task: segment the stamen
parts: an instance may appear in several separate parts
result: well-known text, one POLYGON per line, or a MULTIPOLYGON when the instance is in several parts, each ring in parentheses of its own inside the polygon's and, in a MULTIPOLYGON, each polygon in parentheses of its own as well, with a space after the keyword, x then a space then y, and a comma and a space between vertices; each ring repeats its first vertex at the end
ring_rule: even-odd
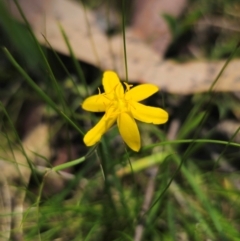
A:
POLYGON ((122 83, 126 86, 127 92, 128 92, 133 85, 130 85, 125 82, 122 83))

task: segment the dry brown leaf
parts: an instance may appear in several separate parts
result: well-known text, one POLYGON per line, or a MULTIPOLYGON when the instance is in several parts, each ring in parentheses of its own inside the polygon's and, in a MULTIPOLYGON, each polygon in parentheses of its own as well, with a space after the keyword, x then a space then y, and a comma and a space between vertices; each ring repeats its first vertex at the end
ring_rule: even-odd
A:
MULTIPOLYGON (((151 83, 153 83, 160 86, 162 89, 172 93, 185 94, 189 94, 208 91, 223 67, 226 61, 217 61, 213 62, 207 61, 197 61, 180 64, 176 63, 172 61, 166 61, 160 66, 152 66, 151 70, 144 74, 143 79, 151 79, 151 83)), ((213 89, 215 91, 236 91, 240 90, 240 73, 236 70, 240 69, 240 60, 232 60, 218 80, 213 89)))
MULTIPOLYGON (((122 36, 117 35, 109 39, 105 35, 97 26, 94 16, 89 10, 84 11, 80 4, 66 0, 57 0, 41 1, 41 6, 33 11, 29 11, 29 0, 20 0, 20 3, 40 43, 46 44, 43 34, 55 50, 65 54, 70 54, 59 28, 60 23, 67 36, 77 58, 97 66, 103 70, 110 69, 116 70, 121 78, 125 79, 125 71, 123 53, 123 45, 122 36), (88 19, 91 29, 89 29, 86 19, 85 12, 88 19)), ((159 55, 155 51, 140 40, 130 28, 126 31, 128 71, 130 81, 137 81, 153 83, 159 86, 170 93, 185 94, 208 91, 213 82, 223 66, 225 61, 209 62, 211 61, 197 61, 180 64, 172 61, 163 61, 159 55)), ((236 70, 240 69, 240 60, 235 60, 230 63, 213 90, 218 91, 240 91, 240 74, 236 70)), ((11 7, 13 16, 17 16, 16 12, 17 10, 11 7)))
POLYGON ((135 33, 155 49, 160 56, 163 56, 172 40, 172 37, 168 25, 163 17, 163 14, 168 14, 174 17, 178 17, 183 11, 186 6, 187 2, 186 0, 170 0, 172 1, 166 0, 135 0, 134 2, 132 22, 131 28, 133 29, 135 33))
MULTIPOLYGON (((9 240, 11 231, 13 229, 13 238, 17 240, 22 240, 22 231, 21 229, 23 208, 23 204, 25 196, 25 189, 28 184, 30 178, 31 172, 28 162, 25 156, 22 151, 17 150, 13 150, 13 152, 3 153, 6 155, 5 160, 0 160, 1 175, 0 176, 0 212, 3 216, 0 219, 0 229, 1 235, 0 240, 9 240), (15 215, 10 215, 15 212, 15 215)), ((48 144, 48 138, 49 134, 47 126, 41 124, 36 127, 25 139, 22 144, 26 154, 29 160, 36 164, 38 159, 36 153, 46 158, 50 158, 50 150, 48 144)))
POLYGON ((226 119, 217 124, 216 128, 219 132, 224 133, 226 134, 231 141, 239 143, 240 141, 240 132, 238 130, 240 127, 240 122, 238 121, 233 120, 229 119, 226 119), (234 135, 234 139, 233 137, 234 135))

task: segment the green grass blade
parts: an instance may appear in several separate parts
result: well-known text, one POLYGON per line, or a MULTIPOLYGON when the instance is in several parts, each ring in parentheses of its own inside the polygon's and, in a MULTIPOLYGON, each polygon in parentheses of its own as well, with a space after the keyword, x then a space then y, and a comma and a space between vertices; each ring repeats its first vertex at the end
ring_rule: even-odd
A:
POLYGON ((36 92, 49 106, 53 109, 62 117, 71 125, 82 135, 84 135, 84 132, 69 118, 68 118, 66 114, 60 110, 58 108, 56 105, 41 89, 29 76, 22 67, 18 64, 9 51, 5 48, 3 48, 3 50, 10 61, 13 65, 25 79, 28 83, 36 92))

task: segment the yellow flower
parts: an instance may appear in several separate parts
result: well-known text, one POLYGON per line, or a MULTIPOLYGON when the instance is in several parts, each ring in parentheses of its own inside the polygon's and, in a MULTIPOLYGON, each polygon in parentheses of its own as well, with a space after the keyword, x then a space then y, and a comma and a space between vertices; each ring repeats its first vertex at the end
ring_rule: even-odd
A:
POLYGON ((91 146, 97 143, 105 132, 117 121, 119 131, 125 143, 134 151, 139 151, 141 144, 139 131, 135 119, 143 122, 157 124, 164 124, 168 119, 168 113, 162 109, 148 106, 138 103, 140 101, 144 100, 158 91, 158 87, 151 84, 142 84, 131 89, 132 86, 124 82, 125 87, 125 91, 116 73, 112 71, 105 71, 102 82, 105 93, 100 93, 87 98, 82 104, 82 108, 88 111, 97 112, 105 112, 104 116, 101 119, 93 128, 88 131, 84 137, 84 142, 87 146, 91 146))

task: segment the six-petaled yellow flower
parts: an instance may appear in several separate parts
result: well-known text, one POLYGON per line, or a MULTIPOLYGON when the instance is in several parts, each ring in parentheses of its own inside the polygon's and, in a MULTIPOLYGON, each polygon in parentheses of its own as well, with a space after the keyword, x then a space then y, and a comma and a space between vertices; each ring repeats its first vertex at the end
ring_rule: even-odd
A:
POLYGON ((105 112, 104 116, 100 120, 93 128, 88 131, 84 137, 84 142, 87 146, 91 146, 97 143, 105 132, 116 122, 120 133, 125 143, 134 151, 139 151, 141 145, 140 134, 135 119, 143 122, 157 124, 162 124, 168 121, 168 113, 160 108, 147 106, 137 102, 144 100, 158 91, 158 87, 151 84, 142 84, 131 89, 132 86, 124 82, 125 90, 116 73, 112 71, 105 71, 102 82, 105 92, 86 98, 82 105, 82 108, 88 111, 97 112, 105 112))

